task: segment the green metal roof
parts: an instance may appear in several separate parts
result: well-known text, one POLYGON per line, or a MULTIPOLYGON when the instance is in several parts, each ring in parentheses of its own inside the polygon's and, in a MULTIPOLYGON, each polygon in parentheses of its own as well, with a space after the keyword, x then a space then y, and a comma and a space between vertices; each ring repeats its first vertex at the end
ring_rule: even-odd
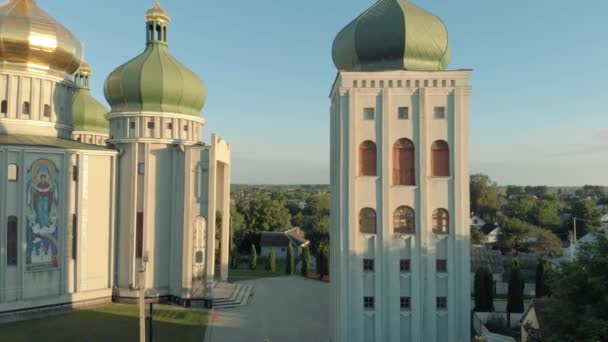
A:
POLYGON ((379 71, 400 70, 433 71, 443 70, 448 66, 450 59, 450 52, 447 28, 440 18, 416 6, 407 0, 380 0, 340 31, 334 41, 332 54, 334 63, 339 70, 346 71, 379 71))
POLYGON ((89 131, 109 134, 109 123, 104 116, 110 111, 95 99, 91 94, 89 88, 78 88, 73 98, 73 126, 75 131, 89 131))
POLYGON ((170 53, 167 45, 161 42, 149 42, 144 52, 111 73, 106 80, 104 88, 105 97, 112 107, 112 112, 133 112, 146 111, 175 113, 199 116, 206 99, 206 90, 202 80, 173 57, 170 53))
POLYGON ((0 135, 0 146, 5 145, 27 146, 38 147, 53 148, 69 150, 81 150, 104 151, 110 152, 111 151, 116 151, 102 146, 90 144, 86 144, 75 141, 54 137, 23 135, 0 135))

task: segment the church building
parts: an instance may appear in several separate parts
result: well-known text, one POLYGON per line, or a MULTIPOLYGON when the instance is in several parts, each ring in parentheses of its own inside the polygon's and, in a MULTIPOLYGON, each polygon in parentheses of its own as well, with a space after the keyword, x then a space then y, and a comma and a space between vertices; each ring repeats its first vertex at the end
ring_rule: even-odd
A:
POLYGON ((331 265, 331 334, 333 342, 388 342, 407 341, 470 342, 469 145, 469 120, 470 70, 446 70, 451 59, 447 28, 441 19, 406 0, 380 0, 339 32, 333 43, 333 61, 339 71, 331 90, 331 192, 332 196, 331 265))
MULTIPOLYGON (((211 304, 217 281, 226 281, 228 269, 230 206, 230 144, 213 134, 209 144, 203 142, 203 129, 206 122, 200 115, 207 98, 203 81, 170 54, 170 16, 157 2, 146 14, 144 49, 142 53, 114 70, 105 81, 104 91, 109 109, 94 98, 90 91, 92 68, 84 62, 82 44, 73 33, 39 7, 35 0, 9 0, 0 6, 0 314, 86 302, 135 299, 140 285, 146 288, 146 297, 152 300, 166 300, 185 305, 201 303, 211 304)), ((133 20, 134 29, 142 27, 137 20, 133 20)))

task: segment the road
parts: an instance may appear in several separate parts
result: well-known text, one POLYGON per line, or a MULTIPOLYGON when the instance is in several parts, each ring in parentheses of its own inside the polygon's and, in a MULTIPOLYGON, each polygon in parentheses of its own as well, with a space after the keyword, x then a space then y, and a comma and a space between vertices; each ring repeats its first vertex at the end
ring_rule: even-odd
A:
POLYGON ((251 303, 247 306, 213 311, 207 336, 206 342, 267 342, 313 341, 318 342, 329 341, 329 283, 308 279, 298 276, 270 278, 243 281, 242 284, 251 284, 255 286, 255 294, 251 303))

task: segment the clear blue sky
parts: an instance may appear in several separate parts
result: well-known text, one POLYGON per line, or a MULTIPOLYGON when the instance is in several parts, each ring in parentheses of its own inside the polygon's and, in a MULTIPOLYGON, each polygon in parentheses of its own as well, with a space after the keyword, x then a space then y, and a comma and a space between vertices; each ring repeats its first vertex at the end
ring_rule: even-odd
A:
MULTIPOLYGON (((583 185, 588 183, 608 185, 608 35, 608 2, 601 0, 578 1, 522 0, 416 0, 417 4, 444 18, 450 33, 453 55, 450 68, 474 68, 471 116, 471 168, 473 172, 485 172, 501 184, 583 185)), ((331 59, 331 45, 336 33, 347 23, 372 4, 374 0, 245 1, 164 0, 161 4, 171 13, 170 44, 173 54, 203 78, 208 88, 208 101, 202 115, 208 120, 204 136, 217 132, 233 144, 233 183, 329 183, 329 91, 336 72, 331 59)), ((114 68, 140 53, 144 47, 144 11, 153 4, 152 0, 61 1, 39 0, 40 5, 70 28, 86 45, 86 57, 94 69, 93 92, 101 101, 103 80, 114 68)))

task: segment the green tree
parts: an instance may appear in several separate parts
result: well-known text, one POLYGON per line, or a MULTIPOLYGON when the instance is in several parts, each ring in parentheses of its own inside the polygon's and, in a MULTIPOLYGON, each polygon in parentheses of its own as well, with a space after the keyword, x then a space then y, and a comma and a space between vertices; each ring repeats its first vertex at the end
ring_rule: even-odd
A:
POLYGON ((482 231, 476 227, 472 225, 471 225, 470 229, 470 233, 471 243, 474 245, 482 244, 484 242, 485 238, 485 237, 482 231))
POLYGON ((530 232, 530 236, 536 238, 528 244, 530 249, 542 254, 542 255, 546 255, 557 256, 561 254, 562 250, 562 243, 560 239, 552 232, 548 230, 536 227, 533 227, 530 232))
POLYGON ((286 274, 290 275, 294 273, 295 271, 295 258, 294 251, 293 247, 291 243, 289 243, 289 244, 287 252, 286 264, 287 262, 286 269, 286 274))
POLYGON ((608 286, 608 239, 603 235, 598 234, 595 242, 581 246, 575 262, 563 262, 549 279, 551 297, 545 301, 547 317, 547 321, 551 323, 552 334, 550 338, 545 339, 549 342, 607 341, 608 341, 608 298, 606 294, 608 286))
POLYGON ((271 197, 270 193, 266 192, 261 192, 254 195, 247 206, 247 210, 244 215, 246 224, 249 229, 257 231, 284 231, 291 228, 291 216, 288 210, 285 208, 284 203, 271 197))
POLYGON ((317 270, 320 275, 321 278, 326 275, 329 275, 329 245, 326 243, 322 243, 319 249, 319 253, 317 257, 317 270))
POLYGON ((506 196, 508 197, 515 196, 519 196, 524 194, 524 188, 520 186, 510 185, 506 187, 506 196))
POLYGON ((541 298, 549 295, 549 289, 547 280, 548 274, 550 270, 550 267, 547 260, 543 257, 539 258, 536 271, 535 292, 537 298, 541 298))
POLYGON ((512 250, 516 252, 525 250, 525 243, 530 236, 535 227, 517 218, 511 218, 503 216, 499 216, 500 233, 498 237, 498 244, 503 248, 512 250))
POLYGON ((474 174, 470 176, 470 199, 471 211, 480 216, 487 221, 492 221, 500 205, 500 199, 498 185, 490 179, 487 175, 479 174, 474 174))
POLYGON ((494 312, 494 306, 493 279, 491 270, 488 265, 487 267, 481 267, 476 271, 474 279, 474 295, 475 307, 474 311, 485 312, 494 312))
POLYGON ((271 248, 270 252, 267 259, 267 263, 266 270, 273 273, 276 272, 276 256, 274 248, 271 248))
POLYGON ((301 275, 305 277, 307 276, 310 271, 310 263, 311 259, 310 255, 310 251, 308 247, 303 247, 303 253, 301 271, 301 275))
MULTIPOLYGON (((596 207, 595 203, 590 200, 585 200, 574 203, 572 210, 572 216, 582 220, 577 220, 577 239, 581 237, 590 232, 594 232, 601 224, 601 213, 596 207)), ((568 230, 573 230, 573 220, 569 220, 568 225, 568 230)))
POLYGON ((554 230, 558 228, 560 224, 559 212, 558 203, 555 201, 544 199, 537 202, 530 214, 531 216, 531 222, 537 226, 554 230))
POLYGON ((507 216, 518 219, 525 222, 534 222, 531 220, 535 217, 534 212, 536 205, 537 199, 530 195, 524 195, 516 198, 510 199, 506 207, 506 212, 507 216))
POLYGON ((235 248, 232 253, 231 266, 232 269, 237 269, 238 267, 239 260, 238 253, 238 252, 235 248))
POLYGON ((251 258, 250 269, 252 270, 256 270, 257 268, 257 263, 258 259, 257 255, 257 251, 254 245, 251 245, 251 258))
POLYGON ((537 198, 541 198, 545 196, 548 192, 548 187, 546 186, 526 186, 524 190, 525 193, 532 196, 536 196, 537 198))
POLYGON ((524 309, 524 281, 522 276, 519 262, 517 259, 513 259, 510 271, 510 275, 508 285, 508 294, 507 311, 510 315, 510 313, 523 313, 524 309))

